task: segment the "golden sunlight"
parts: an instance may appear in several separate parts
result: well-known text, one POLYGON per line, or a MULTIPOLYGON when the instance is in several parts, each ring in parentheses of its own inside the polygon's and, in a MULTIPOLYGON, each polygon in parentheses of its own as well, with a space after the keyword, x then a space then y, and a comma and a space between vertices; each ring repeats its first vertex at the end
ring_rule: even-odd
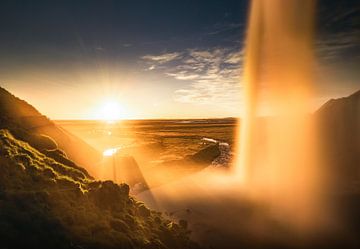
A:
POLYGON ((109 149, 105 149, 107 150, 103 151, 103 155, 104 157, 108 157, 113 156, 116 152, 117 154, 118 148, 111 148, 109 149))
POLYGON ((106 100, 98 109, 95 114, 96 119, 102 120, 110 122, 123 119, 126 118, 126 112, 123 105, 121 105, 118 101, 114 100, 106 100))

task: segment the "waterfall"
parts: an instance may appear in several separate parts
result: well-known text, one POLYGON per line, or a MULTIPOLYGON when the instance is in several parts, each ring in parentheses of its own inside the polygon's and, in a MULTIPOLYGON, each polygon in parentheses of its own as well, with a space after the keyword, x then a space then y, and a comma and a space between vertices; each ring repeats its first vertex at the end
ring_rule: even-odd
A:
POLYGON ((313 43, 315 0, 252 0, 245 42, 245 58, 243 84, 243 95, 245 106, 245 112, 241 122, 238 140, 237 157, 235 164, 236 175, 254 195, 262 196, 270 201, 273 205, 275 210, 281 210, 283 216, 289 218, 286 214, 294 221, 302 224, 310 221, 317 211, 321 186, 320 165, 316 142, 316 130, 309 116, 313 84, 312 72, 314 67, 313 43), (267 114, 266 118, 258 117, 267 114))

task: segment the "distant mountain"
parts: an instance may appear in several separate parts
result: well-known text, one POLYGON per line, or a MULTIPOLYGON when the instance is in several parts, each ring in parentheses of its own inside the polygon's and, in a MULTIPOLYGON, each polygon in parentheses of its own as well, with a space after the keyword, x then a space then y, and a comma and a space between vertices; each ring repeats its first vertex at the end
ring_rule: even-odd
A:
POLYGON ((315 114, 316 117, 319 123, 319 130, 321 133, 320 141, 322 141, 323 157, 325 160, 326 170, 330 171, 334 181, 351 183, 360 182, 360 90, 347 97, 336 99, 332 99, 325 103, 315 114))
POLYGON ((55 153, 49 152, 48 148, 41 148, 41 144, 40 139, 45 140, 44 136, 50 137, 57 145, 58 149, 64 152, 69 159, 82 166, 92 175, 96 177, 96 173, 95 164, 101 160, 101 154, 96 150, 74 135, 54 123, 25 101, 18 98, 10 93, 6 90, 0 87, 0 129, 9 129, 15 137, 29 143, 38 150, 43 151, 47 150, 47 154, 51 157, 55 155, 55 153))

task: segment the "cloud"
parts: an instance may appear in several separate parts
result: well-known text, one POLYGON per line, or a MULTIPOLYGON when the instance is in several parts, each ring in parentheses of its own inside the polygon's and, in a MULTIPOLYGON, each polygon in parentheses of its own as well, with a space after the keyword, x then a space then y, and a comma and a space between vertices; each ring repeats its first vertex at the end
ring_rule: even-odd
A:
MULTIPOLYGON (((147 66, 147 70, 156 70, 166 76, 184 82, 183 86, 175 90, 173 96, 175 101, 185 103, 234 105, 240 101, 242 66, 244 58, 244 52, 238 48, 232 47, 216 47, 205 49, 187 49, 181 52, 166 53, 157 55, 148 55, 142 57, 147 66)), ((352 49, 358 49, 359 31, 345 31, 326 35, 318 38, 316 42, 316 52, 321 61, 332 62, 336 62, 352 49)), ((357 56, 355 52, 353 56, 357 56)))
POLYGON ((177 73, 166 73, 166 75, 173 77, 179 80, 193 80, 199 78, 199 75, 195 74, 187 74, 187 72, 185 71, 177 73))
POLYGON ((173 60, 179 57, 180 57, 181 54, 176 52, 172 53, 167 53, 159 55, 146 55, 142 57, 142 59, 150 62, 154 62, 158 64, 160 64, 168 62, 173 60))
POLYGON ((175 52, 171 53, 166 53, 158 55, 146 55, 140 58, 147 64, 147 66, 146 70, 149 71, 161 68, 160 65, 165 64, 167 63, 181 58, 181 53, 175 52))
POLYGON ((337 64, 345 59, 347 61, 355 59, 359 59, 360 45, 360 36, 359 21, 360 7, 355 4, 340 4, 335 1, 330 3, 327 5, 323 5, 319 16, 321 25, 319 25, 316 45, 317 55, 323 62, 337 64))
POLYGON ((242 68, 243 53, 240 49, 228 48, 221 48, 220 47, 207 49, 188 49, 180 53, 176 52, 172 53, 168 53, 152 56, 143 56, 142 59, 149 64, 147 70, 152 70, 156 69, 165 75, 180 81, 184 81, 184 87, 174 91, 174 100, 178 102, 202 104, 215 104, 219 103, 226 104, 233 104, 238 101, 240 90, 240 75, 242 68))
POLYGON ((207 33, 207 35, 213 36, 211 35, 217 35, 222 34, 226 32, 232 32, 241 31, 241 28, 245 27, 243 23, 223 23, 219 22, 221 23, 217 23, 213 26, 213 30, 207 33))
POLYGON ((340 32, 326 35, 318 39, 316 43, 316 50, 318 55, 320 59, 329 62, 338 62, 338 60, 343 58, 345 53, 348 59, 351 54, 355 56, 359 52, 353 53, 350 52, 354 50, 359 51, 359 42, 360 32, 355 30, 354 31, 340 32))

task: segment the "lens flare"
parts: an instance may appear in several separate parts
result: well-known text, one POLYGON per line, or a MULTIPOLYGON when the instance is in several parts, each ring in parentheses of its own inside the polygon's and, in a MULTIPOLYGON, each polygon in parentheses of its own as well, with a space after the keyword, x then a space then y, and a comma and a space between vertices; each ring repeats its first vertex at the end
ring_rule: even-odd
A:
POLYGON ((126 118, 127 118, 128 114, 124 107, 121 103, 116 100, 109 99, 102 103, 94 113, 95 119, 106 121, 110 123, 126 118))
POLYGON ((119 149, 117 148, 112 148, 108 149, 104 151, 103 152, 103 156, 108 157, 112 156, 117 153, 119 149))

